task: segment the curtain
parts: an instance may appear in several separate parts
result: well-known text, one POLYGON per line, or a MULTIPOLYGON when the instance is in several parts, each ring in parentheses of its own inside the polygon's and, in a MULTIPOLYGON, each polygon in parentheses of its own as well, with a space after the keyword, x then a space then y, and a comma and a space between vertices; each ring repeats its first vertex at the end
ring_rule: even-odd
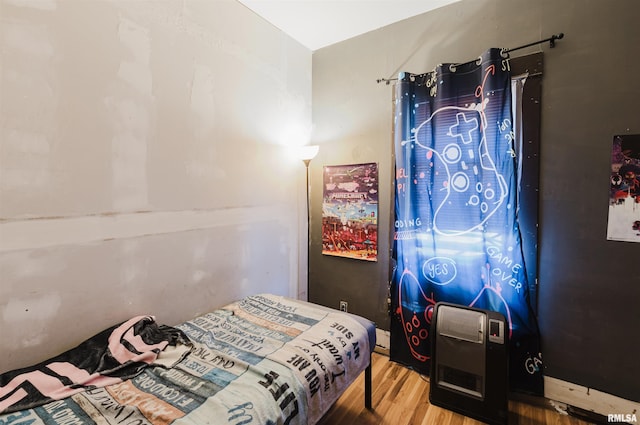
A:
POLYGON ((519 128, 514 125, 511 82, 508 60, 499 49, 490 49, 473 62, 461 65, 443 64, 431 72, 420 75, 401 73, 396 88, 394 120, 395 180, 395 223, 391 288, 391 359, 428 375, 430 364, 430 320, 435 303, 443 301, 501 312, 508 321, 510 344, 510 389, 542 395, 542 364, 536 318, 530 303, 531 291, 535 291, 535 285, 529 285, 523 254, 518 220, 519 128))

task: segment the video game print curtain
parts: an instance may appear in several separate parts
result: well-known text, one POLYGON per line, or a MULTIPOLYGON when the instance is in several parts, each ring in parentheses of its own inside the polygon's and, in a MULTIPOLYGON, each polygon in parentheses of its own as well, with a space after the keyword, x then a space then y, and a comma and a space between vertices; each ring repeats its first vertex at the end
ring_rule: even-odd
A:
POLYGON ((477 61, 461 65, 443 64, 431 72, 419 75, 401 73, 396 88, 394 135, 395 163, 395 225, 393 251, 394 265, 391 282, 391 359, 428 375, 430 364, 430 322, 434 305, 441 301, 497 311, 504 315, 509 324, 511 389, 542 395, 542 364, 537 323, 529 302, 530 296, 518 222, 518 163, 511 99, 511 79, 508 60, 499 49, 489 49, 477 61))

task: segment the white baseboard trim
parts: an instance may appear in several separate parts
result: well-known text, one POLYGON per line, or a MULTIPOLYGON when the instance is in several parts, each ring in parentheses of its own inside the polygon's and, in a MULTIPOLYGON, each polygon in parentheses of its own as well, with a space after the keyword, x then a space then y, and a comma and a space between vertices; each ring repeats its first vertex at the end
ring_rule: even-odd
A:
POLYGON ((628 400, 596 390, 565 381, 556 378, 544 376, 544 386, 545 398, 604 416, 610 422, 620 422, 637 423, 640 416, 640 403, 628 400))
POLYGON ((374 350, 382 354, 388 355, 390 347, 390 332, 377 328, 376 329, 376 346, 374 350))

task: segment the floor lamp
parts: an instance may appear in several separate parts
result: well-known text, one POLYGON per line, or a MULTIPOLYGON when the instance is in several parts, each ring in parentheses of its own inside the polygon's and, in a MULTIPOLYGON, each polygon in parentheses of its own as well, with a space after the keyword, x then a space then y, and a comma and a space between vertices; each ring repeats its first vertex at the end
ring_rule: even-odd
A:
POLYGON ((319 145, 308 145, 301 147, 300 156, 306 168, 306 207, 307 219, 306 223, 307 229, 307 262, 306 266, 307 278, 307 300, 309 295, 309 262, 311 238, 310 219, 310 190, 309 167, 311 161, 317 154, 319 150, 319 145))

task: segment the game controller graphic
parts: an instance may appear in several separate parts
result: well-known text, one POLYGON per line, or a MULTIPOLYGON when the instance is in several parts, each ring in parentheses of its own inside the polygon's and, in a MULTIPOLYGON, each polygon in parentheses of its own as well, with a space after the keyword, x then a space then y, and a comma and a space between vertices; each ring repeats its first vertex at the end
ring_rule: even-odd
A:
POLYGON ((423 291, 416 277, 410 271, 405 270, 400 278, 398 289, 398 305, 397 312, 400 316, 400 319, 407 342, 407 344, 413 357, 422 362, 426 362, 430 358, 427 354, 430 348, 428 338, 431 320, 436 302, 433 298, 427 297, 423 291), (422 299, 415 296, 416 289, 421 293, 422 299), (424 300, 425 304, 420 303, 424 300), (410 304, 411 300, 415 301, 410 304))
POLYGON ((425 149, 433 167, 432 195, 434 204, 433 229, 439 234, 451 236, 460 235, 479 228, 501 207, 508 194, 508 189, 505 179, 498 171, 488 148, 485 134, 486 118, 483 109, 488 100, 465 108, 454 106, 444 107, 437 110, 416 128, 413 135, 415 145, 425 149), (419 141, 433 142, 433 147, 427 146, 419 141), (459 211, 466 211, 462 220, 459 211))

